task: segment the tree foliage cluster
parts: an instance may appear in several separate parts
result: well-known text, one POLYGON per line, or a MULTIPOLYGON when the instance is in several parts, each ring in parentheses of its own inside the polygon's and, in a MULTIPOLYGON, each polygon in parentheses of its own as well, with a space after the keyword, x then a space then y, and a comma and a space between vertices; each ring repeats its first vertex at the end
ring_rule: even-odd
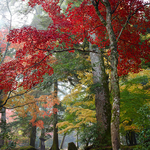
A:
MULTIPOLYGON (((66 134, 74 129, 81 133, 82 139, 85 139, 87 145, 91 142, 98 141, 100 145, 112 145, 113 150, 118 150, 120 146, 119 123, 121 133, 126 135, 130 145, 136 144, 135 137, 135 132, 141 132, 148 128, 148 118, 145 112, 149 113, 149 70, 144 70, 138 74, 134 74, 139 72, 142 67, 147 67, 150 60, 149 42, 148 35, 150 19, 149 3, 138 0, 83 0, 79 2, 70 0, 66 1, 52 0, 29 0, 28 3, 31 9, 38 5, 47 13, 50 25, 45 29, 40 29, 30 26, 26 26, 18 29, 14 29, 10 31, 7 37, 7 42, 12 44, 17 45, 17 48, 11 47, 16 50, 15 57, 7 62, 2 62, 0 66, 0 83, 1 97, 0 101, 1 107, 16 108, 17 115, 24 117, 30 116, 32 124, 44 128, 44 123, 40 117, 51 116, 53 112, 53 122, 54 132, 52 150, 58 150, 58 141, 57 126, 62 128, 61 132, 66 134), (59 83, 63 83, 70 88, 71 93, 66 95, 62 102, 66 110, 62 121, 57 124, 58 120, 58 97, 59 83), (54 84, 53 94, 47 94, 41 93, 41 97, 34 96, 34 89, 40 86, 40 89, 49 89, 54 84), (89 135, 86 140, 83 132, 92 128, 96 128, 95 132, 100 133, 94 139, 89 135), (67 9, 61 7, 65 3, 67 9), (144 121, 141 125, 141 120, 144 116, 144 121)), ((34 131, 34 136, 31 136, 31 143, 35 141, 35 132, 36 128, 32 128, 31 135, 34 131)))

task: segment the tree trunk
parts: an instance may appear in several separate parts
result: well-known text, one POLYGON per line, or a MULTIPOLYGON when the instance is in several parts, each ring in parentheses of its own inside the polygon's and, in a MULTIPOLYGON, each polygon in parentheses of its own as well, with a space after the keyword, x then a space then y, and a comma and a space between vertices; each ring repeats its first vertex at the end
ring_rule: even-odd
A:
POLYGON ((111 67, 111 90, 113 103, 112 106, 112 112, 111 129, 111 134, 112 146, 113 150, 118 150, 120 147, 119 129, 119 125, 120 107, 120 97, 119 82, 119 78, 117 72, 118 59, 117 42, 116 37, 114 33, 111 21, 112 20, 112 16, 111 7, 109 1, 109 0, 98 1, 101 3, 103 3, 103 4, 106 9, 106 21, 104 18, 101 14, 98 8, 99 3, 98 3, 94 0, 92 0, 93 5, 95 8, 97 14, 99 18, 102 23, 106 28, 108 35, 110 43, 111 55, 111 61, 110 59, 111 67))
POLYGON ((90 53, 91 62, 92 66, 93 79, 95 96, 95 97, 96 117, 98 126, 99 126, 99 135, 98 139, 100 144, 103 145, 103 144, 107 145, 111 145, 111 137, 110 130, 111 112, 111 107, 109 97, 108 77, 108 76, 105 71, 105 69, 103 57, 101 52, 96 45, 92 47, 90 45, 90 48, 91 50, 97 52, 95 53, 90 53))
POLYGON ((76 138, 76 144, 77 150, 79 147, 79 142, 78 135, 78 131, 77 129, 76 138))
MULTIPOLYGON (((44 139, 45 136, 45 129, 43 128, 41 129, 41 135, 40 138, 43 138, 44 139)), ((42 147, 42 143, 43 141, 40 139, 40 147, 42 147)), ((41 149, 42 149, 42 148, 41 149)))
POLYGON ((2 136, 0 138, 0 146, 1 148, 4 144, 4 139, 5 141, 4 137, 5 139, 6 125, 6 109, 3 107, 1 110, 1 132, 2 136))
POLYGON ((106 27, 109 38, 110 43, 111 55, 111 61, 110 59, 111 67, 111 91, 113 103, 112 106, 112 110, 111 127, 111 134, 112 146, 113 150, 118 150, 120 147, 119 127, 120 107, 120 97, 119 82, 118 71, 117 73, 118 57, 117 44, 116 37, 114 33, 111 21, 112 18, 111 13, 111 9, 110 4, 108 0, 105 0, 106 4, 106 27))
POLYGON ((64 133, 60 146, 60 149, 63 149, 63 146, 66 135, 66 133, 64 133))
POLYGON ((137 145, 135 133, 135 131, 129 130, 130 131, 126 131, 126 137, 127 145, 134 146, 132 145, 137 145))
POLYGON ((117 72, 117 66, 118 62, 116 61, 118 61, 117 56, 117 48, 116 48, 112 46, 111 53, 111 68, 112 66, 111 74, 111 90, 113 103, 112 106, 112 110, 111 127, 111 137, 113 150, 118 150, 120 147, 120 143, 119 130, 119 126, 120 120, 119 122, 120 114, 120 97, 119 82, 119 78, 117 72))
POLYGON ((44 138, 45 136, 45 128, 42 128, 41 131, 41 136, 39 137, 44 138))
POLYGON ((30 135, 30 145, 34 147, 35 147, 36 133, 36 126, 32 126, 31 128, 30 135))
MULTIPOLYGON (((53 115, 54 119, 53 117, 54 121, 53 119, 53 144, 51 150, 59 150, 58 135, 58 128, 56 127, 57 121, 57 113, 56 111, 53 115)), ((58 84, 56 80, 54 83, 54 95, 57 99, 58 88, 58 84)), ((52 107, 54 107, 54 109, 58 107, 57 106, 56 104, 52 107)))
POLYGON ((0 111, 2 108, 3 101, 4 93, 3 95, 3 90, 0 90, 0 111))

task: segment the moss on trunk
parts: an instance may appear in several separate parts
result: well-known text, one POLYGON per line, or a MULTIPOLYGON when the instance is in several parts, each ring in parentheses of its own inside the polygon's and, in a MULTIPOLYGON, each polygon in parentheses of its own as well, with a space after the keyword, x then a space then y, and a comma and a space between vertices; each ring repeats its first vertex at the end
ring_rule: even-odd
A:
POLYGON ((109 93, 108 80, 108 76, 105 71, 105 67, 103 57, 101 51, 102 50, 99 50, 97 46, 95 47, 91 47, 91 50, 96 52, 98 53, 90 53, 91 62, 93 71, 93 81, 94 85, 96 85, 94 90, 95 94, 95 99, 96 113, 96 117, 99 128, 99 133, 98 140, 100 145, 111 145, 111 136, 110 131, 111 113, 111 107, 109 93))

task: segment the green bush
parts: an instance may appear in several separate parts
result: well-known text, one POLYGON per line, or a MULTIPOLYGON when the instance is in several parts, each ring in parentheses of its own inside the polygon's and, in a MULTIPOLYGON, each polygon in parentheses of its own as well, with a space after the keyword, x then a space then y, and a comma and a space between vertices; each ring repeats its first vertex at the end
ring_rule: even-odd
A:
POLYGON ((139 137, 138 141, 140 145, 141 146, 137 146, 134 150, 150 150, 150 129, 146 129, 144 130, 139 133, 139 137))

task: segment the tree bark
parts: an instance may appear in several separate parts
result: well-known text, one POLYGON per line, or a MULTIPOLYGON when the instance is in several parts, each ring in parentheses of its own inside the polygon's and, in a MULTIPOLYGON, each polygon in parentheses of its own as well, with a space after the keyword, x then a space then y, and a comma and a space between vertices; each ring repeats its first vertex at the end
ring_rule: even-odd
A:
POLYGON ((111 68, 112 66, 111 75, 111 90, 113 103, 112 106, 112 110, 111 127, 111 137, 113 150, 118 150, 120 147, 120 143, 119 130, 119 126, 120 120, 119 122, 120 114, 120 97, 119 82, 119 78, 117 72, 118 57, 117 56, 117 50, 116 46, 112 45, 111 52, 111 68))
POLYGON ((99 125, 99 129, 100 133, 98 139, 100 144, 102 145, 104 144, 111 145, 111 137, 110 130, 111 112, 111 106, 109 98, 109 93, 108 80, 108 76, 105 71, 105 67, 103 57, 101 52, 96 45, 92 47, 90 45, 90 49, 93 51, 98 52, 96 53, 90 53, 91 62, 92 66, 93 80, 95 92, 95 100, 96 114, 97 124, 99 125))
POLYGON ((30 135, 30 145, 34 147, 35 147, 36 133, 36 126, 32 126, 31 128, 30 135))
POLYGON ((1 148, 4 144, 5 137, 6 127, 6 109, 3 107, 1 110, 1 132, 2 136, 0 138, 0 146, 1 148))
POLYGON ((113 150, 118 150, 120 147, 119 127, 120 109, 120 97, 119 82, 118 71, 117 73, 118 58, 117 43, 115 33, 114 33, 111 21, 112 18, 111 13, 111 7, 109 1, 110 0, 104 0, 104 1, 106 4, 106 27, 109 38, 110 43, 111 55, 110 54, 111 58, 110 62, 111 64, 111 91, 113 103, 112 106, 112 110, 111 127, 111 134, 112 146, 113 150))
MULTIPOLYGON (((0 90, 0 106, 3 104, 3 99, 4 93, 3 95, 3 90, 0 90)), ((1 111, 2 107, 0 107, 0 109, 1 111)))
MULTIPOLYGON (((54 121, 53 119, 53 144, 51 150, 59 150, 58 134, 58 127, 56 126, 57 124, 57 112, 53 113, 53 115, 54 119, 53 117, 54 121)), ((57 98, 58 88, 58 84, 56 80, 54 83, 54 97, 57 98)), ((53 107, 53 108, 57 108, 57 107, 56 103, 53 107)))
POLYGON ((76 144, 77 150, 79 147, 79 139, 78 135, 78 131, 77 129, 76 138, 76 144))
MULTIPOLYGON (((40 138, 42 138, 44 139, 45 135, 45 129, 43 127, 41 130, 41 134, 40 138)), ((42 146, 42 140, 40 139, 40 147, 43 147, 42 146)), ((43 148, 41 148, 41 149, 42 149, 43 148)))
POLYGON ((113 150, 118 150, 120 147, 119 129, 119 125, 120 107, 120 96, 119 83, 119 79, 117 71, 118 59, 117 42, 116 37, 114 33, 111 21, 112 20, 112 16, 111 7, 109 1, 110 0, 106 0, 97 2, 94 0, 92 0, 92 2, 95 8, 96 12, 99 17, 99 18, 102 23, 106 28, 106 32, 107 31, 110 43, 111 55, 111 61, 110 59, 111 67, 111 91, 113 103, 112 106, 112 110, 111 127, 111 136, 112 146, 113 150), (100 12, 98 8, 99 2, 103 4, 106 9, 106 21, 103 17, 100 12))
POLYGON ((66 135, 66 133, 64 133, 60 146, 60 149, 63 149, 63 146, 66 135))

